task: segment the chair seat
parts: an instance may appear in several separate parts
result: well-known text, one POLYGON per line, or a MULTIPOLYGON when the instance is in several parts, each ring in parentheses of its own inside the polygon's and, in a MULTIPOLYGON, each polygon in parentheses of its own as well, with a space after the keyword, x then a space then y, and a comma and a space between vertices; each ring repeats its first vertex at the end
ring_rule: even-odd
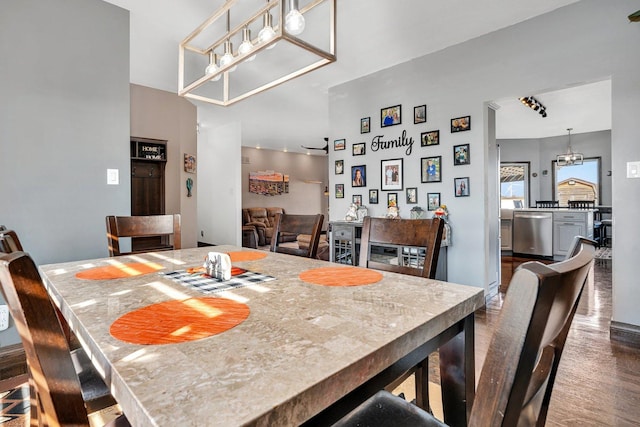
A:
POLYGON ((75 370, 80 381, 82 394, 87 406, 88 411, 92 412, 100 410, 116 404, 116 402, 110 393, 109 387, 105 383, 100 375, 93 365, 86 352, 82 349, 71 350, 71 356, 75 370))

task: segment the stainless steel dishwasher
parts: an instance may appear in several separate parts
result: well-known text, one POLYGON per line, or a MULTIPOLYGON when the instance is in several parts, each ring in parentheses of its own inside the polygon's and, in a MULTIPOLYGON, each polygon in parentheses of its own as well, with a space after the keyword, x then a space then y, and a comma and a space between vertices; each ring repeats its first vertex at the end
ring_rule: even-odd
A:
POLYGON ((549 257, 553 256, 553 216, 552 212, 513 211, 513 252, 523 254, 549 257))

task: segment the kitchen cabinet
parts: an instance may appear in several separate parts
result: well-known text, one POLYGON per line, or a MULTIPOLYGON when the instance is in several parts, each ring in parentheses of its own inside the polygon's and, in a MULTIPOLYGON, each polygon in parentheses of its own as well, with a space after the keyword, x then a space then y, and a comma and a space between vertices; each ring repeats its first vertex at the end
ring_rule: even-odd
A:
POLYGON ((553 253, 554 257, 562 259, 567 255, 575 236, 579 235, 593 239, 593 211, 583 211, 585 212, 575 211, 559 212, 555 211, 553 215, 553 253))

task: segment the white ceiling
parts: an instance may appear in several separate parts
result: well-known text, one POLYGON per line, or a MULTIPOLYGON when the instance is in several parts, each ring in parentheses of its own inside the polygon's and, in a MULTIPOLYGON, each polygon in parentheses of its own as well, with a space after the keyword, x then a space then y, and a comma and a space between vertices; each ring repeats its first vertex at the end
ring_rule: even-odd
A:
MULTIPOLYGON (((322 147, 329 132, 328 113, 328 88, 514 24, 572 3, 577 0, 439 0, 337 0, 337 62, 229 107, 223 107, 199 103, 199 121, 202 128, 241 119, 243 145, 303 152, 301 145, 322 147)), ((131 41, 131 83, 173 92, 177 92, 178 72, 178 44, 222 4, 222 0, 106 0, 130 11, 131 41)), ((577 133, 594 130, 594 126, 610 128, 610 101, 610 86, 606 82, 567 90, 534 95, 547 107, 548 117, 543 119, 515 99, 494 100, 498 106, 498 138, 531 138, 563 134, 567 127, 573 127, 577 133), (609 123, 599 124, 597 119, 608 117, 609 123), (577 116, 585 117, 586 123, 578 123, 577 116), (591 107, 603 107, 604 111, 594 111, 591 107)), ((324 154, 313 150, 310 154, 324 154)))

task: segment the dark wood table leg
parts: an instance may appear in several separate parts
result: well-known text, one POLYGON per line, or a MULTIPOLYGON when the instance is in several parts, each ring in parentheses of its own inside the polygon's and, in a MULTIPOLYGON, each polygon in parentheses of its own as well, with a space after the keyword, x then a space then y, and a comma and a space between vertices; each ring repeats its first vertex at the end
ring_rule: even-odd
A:
POLYGON ((468 421, 475 393, 474 333, 474 315, 470 314, 462 321, 462 330, 453 339, 441 346, 439 351, 444 420, 450 427, 467 426, 468 421))

